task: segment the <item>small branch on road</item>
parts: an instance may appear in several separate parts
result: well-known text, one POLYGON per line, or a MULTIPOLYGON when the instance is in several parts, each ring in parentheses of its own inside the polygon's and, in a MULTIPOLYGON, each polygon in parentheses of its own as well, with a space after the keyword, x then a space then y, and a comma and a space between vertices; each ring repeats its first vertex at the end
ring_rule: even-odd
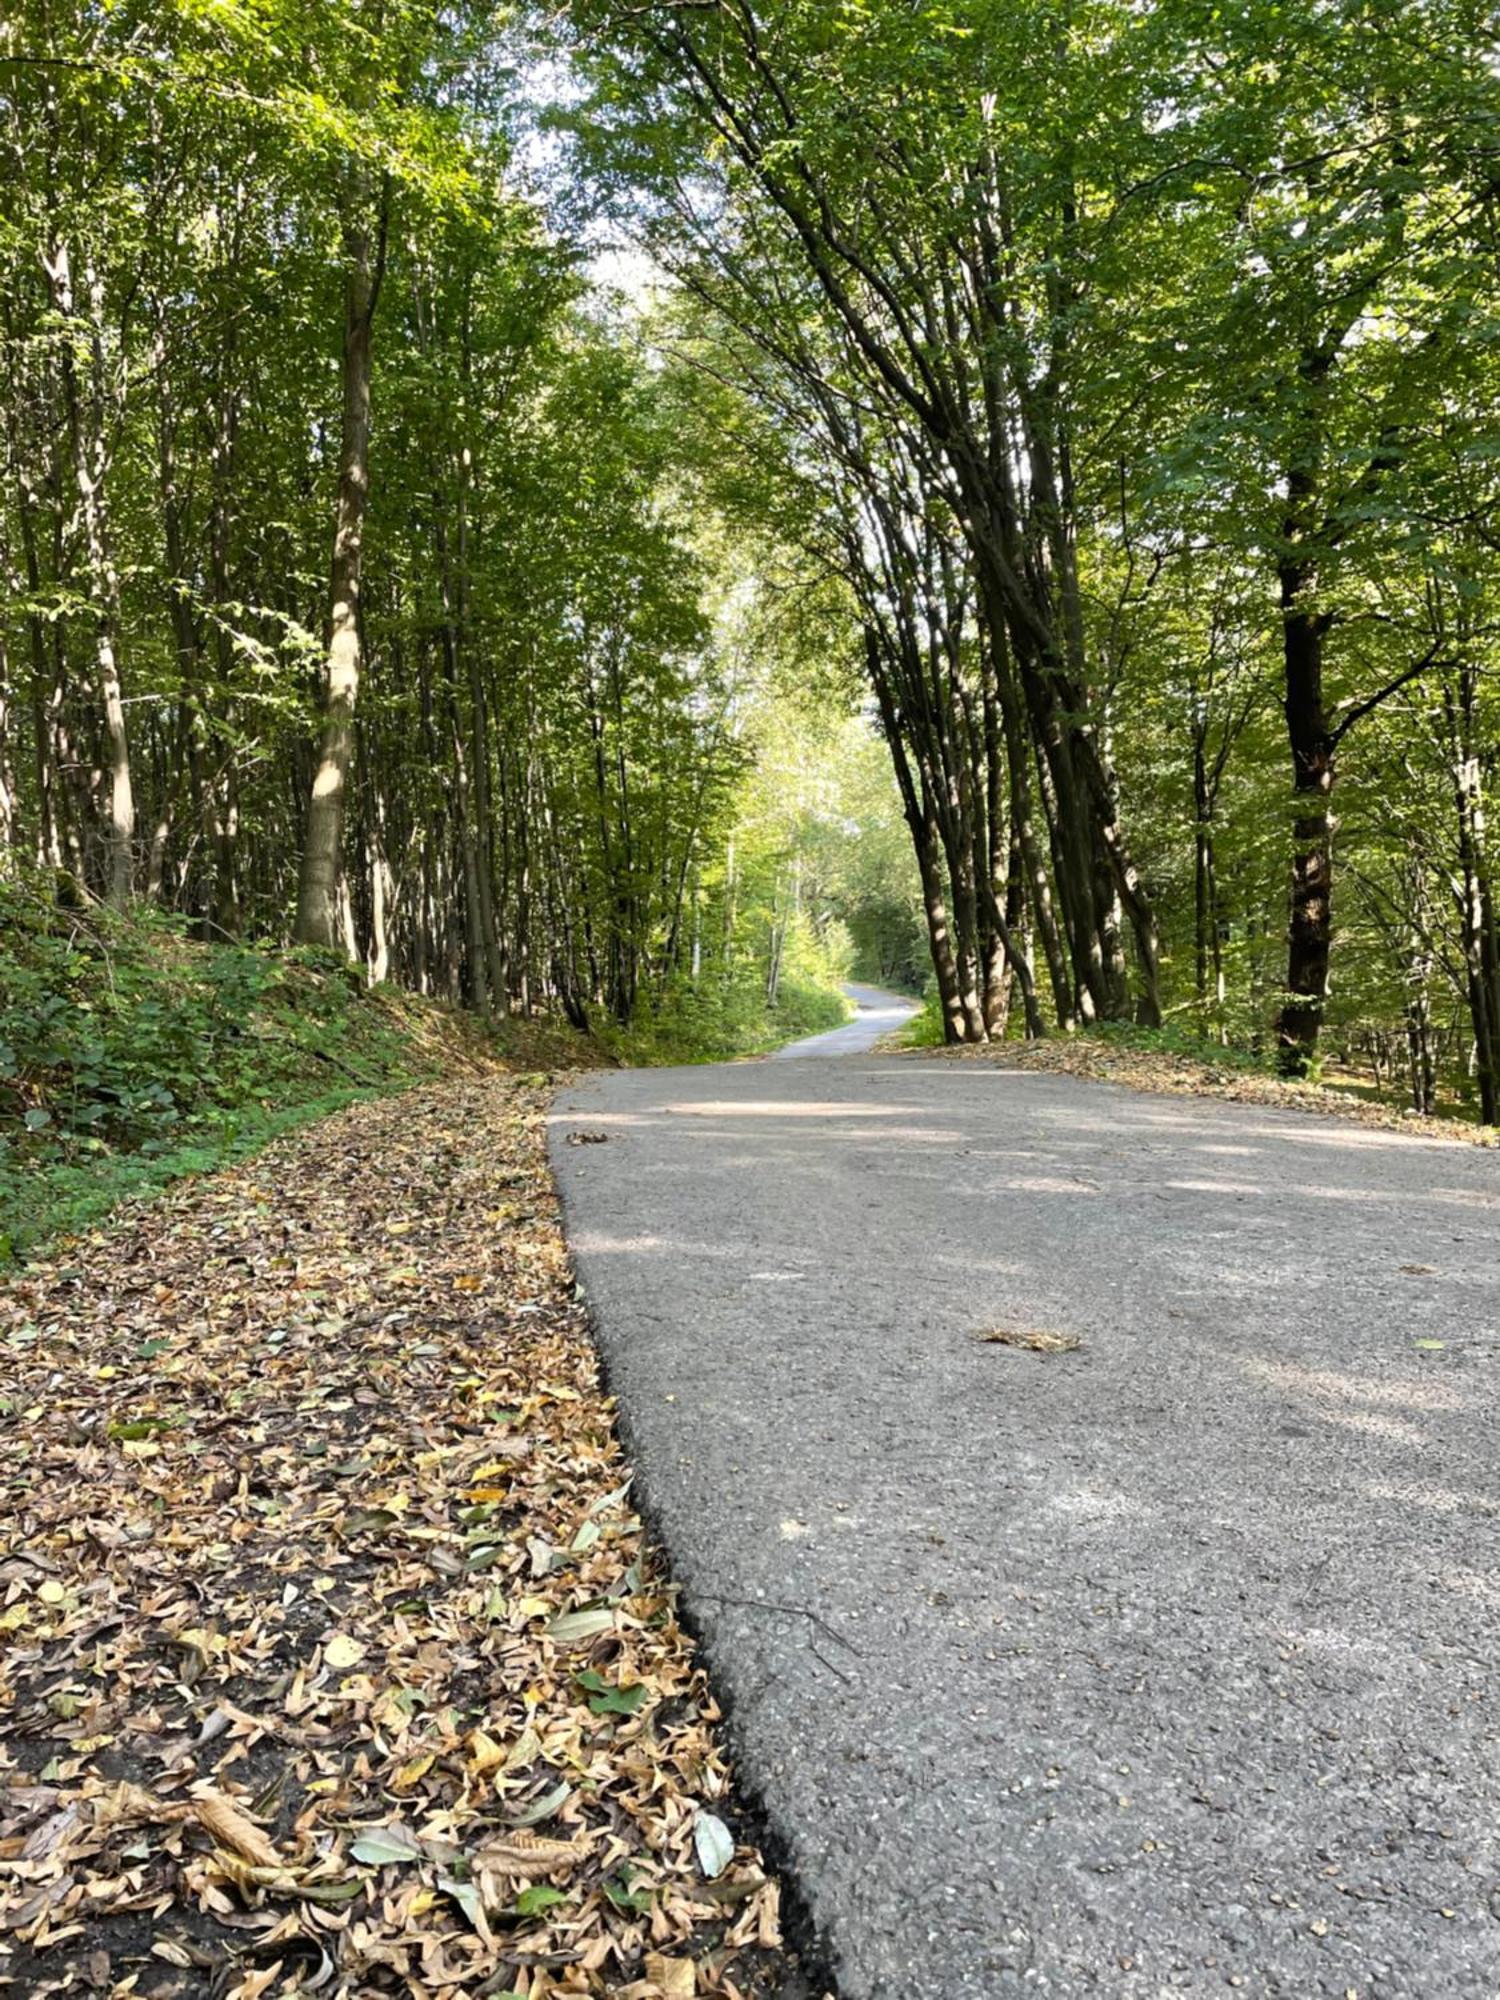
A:
POLYGON ((767 1599, 750 1599, 708 1591, 699 1591, 692 1593, 708 1601, 736 1607, 801 1617, 818 1627, 837 1643, 858 1657, 862 1657, 861 1649, 815 1612, 804 1607, 767 1599))

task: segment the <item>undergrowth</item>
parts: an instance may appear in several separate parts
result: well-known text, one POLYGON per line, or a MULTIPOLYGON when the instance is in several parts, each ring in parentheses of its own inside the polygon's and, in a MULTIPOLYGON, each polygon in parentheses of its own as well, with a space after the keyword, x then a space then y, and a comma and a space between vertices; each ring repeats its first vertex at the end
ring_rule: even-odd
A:
POLYGON ((760 980, 729 985, 709 980, 696 987, 684 982, 668 990, 657 1003, 642 1006, 630 1026, 597 1025, 596 1038, 620 1061, 634 1067, 702 1063, 765 1053, 791 1040, 841 1026, 850 1016, 850 1005, 838 990, 800 979, 782 979, 776 1005, 767 1008, 760 980))
POLYGON ((60 908, 38 884, 0 882, 0 1263, 22 1256, 50 1238, 77 1232, 121 1201, 252 1153, 282 1133, 363 1097, 384 1094, 456 1069, 592 1067, 603 1061, 648 1064, 701 1062, 763 1052, 789 1039, 841 1024, 849 1009, 839 993, 799 979, 784 980, 777 1006, 768 1010, 759 985, 678 985, 627 1028, 601 1028, 590 1039, 552 1021, 504 1020, 486 1028, 472 1015, 386 987, 370 990, 360 968, 331 953, 193 941, 181 920, 149 909, 60 908))
MULTIPOLYGON (((1275 1063, 1270 1052, 1223 1045, 1214 1038, 1175 1021, 1158 1028, 1148 1028, 1128 1021, 1092 1022, 1082 1036, 1086 1040, 1143 1054, 1183 1058, 1220 1070, 1231 1070, 1262 1074, 1275 1074, 1275 1063)), ((944 1020, 937 995, 929 990, 921 1009, 900 1030, 900 1046, 911 1048, 944 1046, 944 1020)), ((1018 1011, 1013 1008, 1008 1039, 1019 1038, 1021 1025, 1018 1011)))
POLYGON ((286 1129, 359 1097, 405 1087, 464 1055, 482 1062, 484 1046, 456 1015, 385 990, 369 992, 358 970, 324 952, 265 952, 239 943, 196 945, 179 922, 156 912, 60 909, 25 884, 0 884, 0 1259, 15 1256, 45 1236, 76 1229, 124 1198, 253 1149, 286 1129))

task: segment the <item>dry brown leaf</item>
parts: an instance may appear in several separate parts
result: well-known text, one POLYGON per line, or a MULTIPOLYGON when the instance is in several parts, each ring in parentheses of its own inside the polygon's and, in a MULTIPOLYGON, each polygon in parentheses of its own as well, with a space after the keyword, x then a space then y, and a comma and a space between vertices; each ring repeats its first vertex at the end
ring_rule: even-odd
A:
POLYGON ((266 1968, 248 1970, 241 1980, 229 1993, 228 2000, 257 2000, 268 1991, 280 1977, 286 1961, 278 1959, 266 1968))
POLYGON ((757 1934, 759 1945, 765 1950, 779 1950, 783 1942, 780 1924, 780 1886, 778 1882, 770 1881, 763 1886, 756 1904, 758 1925, 757 1934))
POLYGON ((586 1854, 591 1843, 579 1840, 562 1841, 518 1832, 499 1839, 487 1841, 475 1858, 481 1866, 495 1873, 515 1878, 527 1878, 547 1875, 579 1861, 586 1854))
POLYGON ((470 1735, 468 1742, 470 1764, 481 1776, 500 1767, 505 1763, 507 1753, 503 1747, 481 1729, 475 1729, 470 1735))
POLYGON ((193 1787, 192 1809, 197 1818, 221 1846, 228 1848, 255 1868, 281 1870, 285 1865, 275 1846, 261 1829, 245 1816, 231 1800, 207 1784, 193 1787))
POLYGON ((646 1978, 656 1986, 663 2000, 694 2000, 697 1992, 696 1970, 692 1961, 679 1958, 669 1958, 657 1953, 649 1953, 646 1957, 644 1967, 646 1978))
POLYGON ((982 1344, 995 1344, 1033 1352, 1049 1354, 1076 1351, 1083 1344, 1077 1335, 1042 1329, 995 1328, 978 1333, 974 1338, 982 1344))

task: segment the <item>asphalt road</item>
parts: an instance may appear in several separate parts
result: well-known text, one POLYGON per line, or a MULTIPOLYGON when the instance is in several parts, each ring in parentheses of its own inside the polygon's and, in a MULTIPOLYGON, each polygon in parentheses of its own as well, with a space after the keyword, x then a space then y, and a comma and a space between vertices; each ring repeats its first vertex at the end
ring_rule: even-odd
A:
POLYGON ((743 1781, 759 1797, 845 2000, 955 2000, 1005 1994, 1340 1996, 1401 2000, 1500 1995, 1500 1540, 1500 1157, 1304 1115, 1148 1096, 1075 1080, 907 1056, 614 1073, 563 1092, 555 1114, 555 1159, 580 1268, 645 1495, 724 1693, 743 1781), (975 1339, 994 1327, 1074 1332, 1078 1351, 1045 1356, 975 1339))
POLYGON ((872 987, 851 983, 844 986, 844 993, 856 1004, 857 1016, 845 1026, 786 1044, 774 1054, 773 1060, 798 1059, 814 1056, 849 1055, 870 1051, 879 1039, 901 1027, 918 1009, 918 1003, 906 997, 872 987))

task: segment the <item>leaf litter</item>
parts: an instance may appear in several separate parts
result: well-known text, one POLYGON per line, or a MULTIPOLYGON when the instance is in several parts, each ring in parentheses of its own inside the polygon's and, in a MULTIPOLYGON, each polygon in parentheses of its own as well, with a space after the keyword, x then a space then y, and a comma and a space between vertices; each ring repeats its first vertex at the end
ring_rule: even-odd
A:
POLYGON ((997 1327, 977 1333, 974 1337, 979 1344, 998 1345, 1043 1354, 1056 1354, 1077 1351, 1082 1345, 1080 1337, 1075 1334, 1042 1329, 997 1327))
POLYGON ((730 1833, 735 1807, 713 1697, 640 1524, 558 1225, 543 1138, 549 1078, 500 1076, 451 1082, 355 1107, 216 1177, 188 1185, 30 1266, 0 1293, 6 1423, 0 1450, 0 1992, 147 1995, 523 1996, 751 1996, 806 1991, 779 1939, 779 1890, 754 1847, 730 1833))
POLYGON ((911 1058, 977 1061, 998 1067, 1111 1082, 1147 1094, 1213 1098, 1244 1105, 1312 1112, 1375 1128, 1446 1141, 1490 1147, 1500 1144, 1500 1131, 1449 1117, 1420 1117, 1395 1105, 1364 1100, 1330 1085, 1284 1078, 1174 1050, 1131 1046, 1084 1034, 1051 1036, 1042 1040, 890 1050, 911 1058))

